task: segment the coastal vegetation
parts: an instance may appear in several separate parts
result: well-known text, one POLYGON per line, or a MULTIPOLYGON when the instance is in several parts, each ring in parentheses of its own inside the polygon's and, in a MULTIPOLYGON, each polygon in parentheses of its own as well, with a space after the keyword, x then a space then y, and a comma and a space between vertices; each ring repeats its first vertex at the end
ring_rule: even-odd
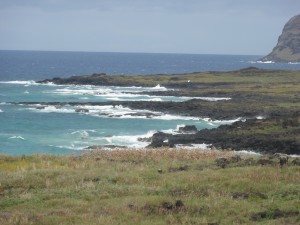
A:
POLYGON ((300 224, 300 168, 297 159, 290 158, 286 164, 280 165, 277 158, 273 156, 260 157, 256 156, 238 155, 234 152, 213 150, 207 151, 164 148, 139 150, 133 149, 91 151, 85 154, 70 156, 37 155, 23 156, 0 156, 0 224, 46 224, 148 224, 267 224, 271 225, 292 224, 300 224))

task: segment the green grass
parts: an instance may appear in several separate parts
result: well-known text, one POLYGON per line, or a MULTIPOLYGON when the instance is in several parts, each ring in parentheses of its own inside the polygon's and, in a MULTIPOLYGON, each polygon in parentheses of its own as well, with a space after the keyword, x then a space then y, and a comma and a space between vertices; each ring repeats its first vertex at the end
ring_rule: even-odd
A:
POLYGON ((228 224, 299 224, 300 219, 299 215, 273 218, 274 210, 278 209, 285 212, 294 211, 299 213, 300 205, 300 168, 295 166, 286 166, 282 168, 278 166, 242 166, 237 163, 224 169, 217 167, 213 161, 218 157, 231 157, 234 153, 230 152, 185 150, 159 149, 157 150, 128 150, 100 151, 78 156, 56 156, 38 155, 18 157, 6 156, 0 156, 0 224, 147 224, 207 224, 211 223, 228 224), (256 221, 252 218, 254 213, 267 212, 267 217, 256 221), (248 193, 248 198, 233 198, 234 193, 248 193), (184 205, 176 208, 175 204, 179 199, 184 205))

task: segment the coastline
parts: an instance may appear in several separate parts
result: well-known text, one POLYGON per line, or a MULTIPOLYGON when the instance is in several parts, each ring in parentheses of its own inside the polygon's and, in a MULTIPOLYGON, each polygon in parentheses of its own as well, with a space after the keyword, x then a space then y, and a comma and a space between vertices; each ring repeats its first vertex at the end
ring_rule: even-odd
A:
MULTIPOLYGON (((299 71, 265 70, 251 67, 240 70, 228 72, 208 72, 177 75, 147 75, 131 76, 98 74, 48 79, 41 81, 5 82, 9 85, 24 85, 22 92, 28 96, 30 88, 47 88, 44 95, 32 98, 32 101, 24 102, 3 102, 2 105, 15 105, 33 114, 56 113, 68 113, 73 121, 77 120, 86 123, 86 119, 92 124, 94 116, 109 121, 114 120, 116 126, 123 121, 131 123, 130 119, 138 119, 139 123, 144 123, 147 128, 131 137, 127 135, 110 133, 98 137, 96 133, 97 128, 96 124, 86 129, 65 130, 65 133, 72 135, 76 134, 83 144, 75 146, 67 146, 63 144, 49 145, 61 149, 64 145, 69 150, 84 150, 92 146, 138 147, 174 147, 179 145, 190 146, 204 144, 220 149, 230 149, 238 151, 247 150, 263 153, 274 153, 278 152, 293 155, 299 155, 300 144, 299 125, 300 99, 299 95, 300 83, 299 71), (198 127, 190 131, 178 132, 178 125, 184 125, 189 126, 193 124, 198 127), (170 122, 167 128, 159 128, 159 120, 168 121, 181 120, 176 124, 170 122), (85 142, 90 135, 94 136, 91 142, 85 142), (121 138, 130 140, 127 145, 121 138), (53 97, 48 98, 47 93, 53 93, 53 97), (203 122, 205 126, 199 125, 203 122)), ((23 135, 18 134, 6 137, 12 139, 23 135)), ((128 124, 122 124, 123 129, 127 129, 128 124)), ((43 126, 43 116, 39 123, 43 126)))
MULTIPOLYGON (((133 224, 251 224, 298 224, 300 219, 299 203, 300 157, 291 157, 277 152, 299 155, 300 89, 300 71, 267 71, 250 68, 242 71, 211 74, 203 73, 157 77, 136 77, 142 87, 142 78, 151 79, 144 83, 154 88, 159 83, 163 88, 172 78, 176 80, 169 89, 160 92, 154 91, 153 95, 169 95, 201 97, 231 98, 223 101, 207 101, 199 99, 193 99, 181 102, 123 101, 95 102, 13 102, 9 104, 31 105, 35 110, 47 110, 47 108, 62 110, 66 107, 72 107, 72 113, 89 113, 89 107, 100 106, 119 106, 166 114, 206 118, 212 120, 225 120, 240 119, 230 125, 222 125, 214 129, 197 130, 192 126, 178 127, 178 134, 155 133, 148 141, 152 144, 157 144, 156 148, 133 149, 110 146, 109 150, 95 145, 93 149, 83 151, 79 154, 59 156, 48 154, 37 154, 13 156, 0 154, 0 223, 7 224, 133 224), (201 150, 200 144, 197 149, 189 149, 190 144, 195 142, 201 144, 213 144, 209 150, 201 150), (179 149, 172 147, 181 142, 186 148, 179 149), (262 154, 250 154, 244 150, 253 150, 262 154), (194 83, 189 87, 188 79, 194 83)), ((150 120, 155 114, 140 114, 150 120)), ((130 82, 134 82, 134 77, 130 77, 130 82)), ((108 80, 111 76, 105 75, 108 80)))
MULTIPOLYGON (((81 76, 75 76, 68 78, 59 78, 47 79, 38 83, 51 83, 59 85, 93 85, 108 86, 165 87, 165 90, 153 91, 146 92, 147 95, 162 96, 187 96, 195 99, 180 102, 166 101, 120 101, 98 102, 71 102, 65 103, 55 102, 43 104, 61 106, 65 104, 83 107, 89 105, 95 106, 108 105, 119 105, 132 109, 147 110, 166 114, 188 116, 202 118, 208 118, 212 120, 241 120, 230 125, 223 125, 215 129, 203 130, 198 131, 194 134, 187 134, 167 135, 166 138, 162 138, 159 145, 155 147, 167 146, 171 147, 177 144, 211 144, 217 148, 223 149, 250 150, 265 153, 274 153, 279 152, 289 154, 300 154, 300 136, 299 132, 300 116, 300 71, 270 70, 249 67, 241 70, 228 72, 205 72, 188 74, 164 75, 140 75, 132 76, 97 74, 81 76), (205 101, 199 97, 227 98, 227 100, 219 101, 205 101)), ((44 103, 24 102, 22 104, 42 104, 44 103)))

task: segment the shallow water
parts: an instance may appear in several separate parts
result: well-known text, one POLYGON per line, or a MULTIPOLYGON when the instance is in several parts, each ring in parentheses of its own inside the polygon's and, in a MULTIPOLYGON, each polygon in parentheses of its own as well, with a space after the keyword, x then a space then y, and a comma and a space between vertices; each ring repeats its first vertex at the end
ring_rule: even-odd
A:
MULTIPOLYGON (((178 129, 178 125, 194 124, 199 129, 215 127, 224 122, 220 121, 210 121, 200 118, 164 114, 159 112, 153 112, 146 110, 132 110, 121 105, 93 106, 88 105, 84 106, 72 105, 50 105, 46 103, 40 104, 10 104, 9 102, 100 102, 115 100, 121 100, 132 101, 136 100, 151 101, 184 101, 192 98, 168 96, 170 97, 143 95, 137 93, 141 91, 166 90, 166 88, 158 86, 152 88, 130 87, 101 87, 81 85, 66 85, 62 86, 50 84, 46 85, 41 85, 34 82, 0 82, 1 95, 0 112, 1 113, 0 120, 1 125, 0 138, 0 153, 13 154, 21 154, 42 153, 65 154, 74 153, 74 151, 83 150, 89 146, 96 145, 117 145, 131 147, 146 147, 149 143, 137 141, 139 137, 150 137, 158 130, 166 132, 173 133, 178 129)), ((203 98, 209 101, 224 100, 228 99, 203 98)))

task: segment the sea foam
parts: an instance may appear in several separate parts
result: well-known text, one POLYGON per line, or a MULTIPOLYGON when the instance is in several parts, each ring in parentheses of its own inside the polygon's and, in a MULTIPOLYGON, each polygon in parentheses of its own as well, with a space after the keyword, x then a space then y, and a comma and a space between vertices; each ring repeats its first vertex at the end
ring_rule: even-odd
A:
POLYGON ((255 63, 260 64, 273 64, 276 62, 270 61, 249 61, 249 63, 253 64, 257 64, 255 63))
POLYGON ((61 107, 51 106, 39 106, 35 108, 27 108, 27 109, 35 112, 48 113, 75 113, 74 110, 75 109, 61 107))
POLYGON ((60 85, 54 84, 53 82, 39 83, 35 82, 37 81, 31 80, 24 81, 20 80, 16 80, 12 81, 0 81, 1 84, 9 84, 22 85, 27 87, 28 86, 34 86, 32 85, 37 86, 62 86, 60 85))
POLYGON ((38 84, 36 82, 32 80, 26 81, 21 81, 15 80, 17 81, 0 81, 0 83, 5 84, 12 84, 27 85, 34 85, 38 84))
POLYGON ((203 121, 211 125, 211 126, 215 126, 223 124, 231 124, 237 121, 241 121, 241 117, 233 120, 212 120, 209 118, 201 118, 197 117, 166 114, 161 112, 146 110, 137 110, 121 106, 123 105, 118 105, 92 106, 88 105, 84 106, 81 105, 77 106, 65 106, 39 105, 35 105, 36 107, 27 108, 27 109, 35 112, 50 113, 79 113, 75 111, 78 110, 83 109, 83 114, 93 116, 107 118, 132 119, 146 119, 169 120, 175 120, 198 121, 203 121))
POLYGON ((8 138, 9 139, 15 139, 26 140, 24 137, 20 136, 13 136, 8 138))

